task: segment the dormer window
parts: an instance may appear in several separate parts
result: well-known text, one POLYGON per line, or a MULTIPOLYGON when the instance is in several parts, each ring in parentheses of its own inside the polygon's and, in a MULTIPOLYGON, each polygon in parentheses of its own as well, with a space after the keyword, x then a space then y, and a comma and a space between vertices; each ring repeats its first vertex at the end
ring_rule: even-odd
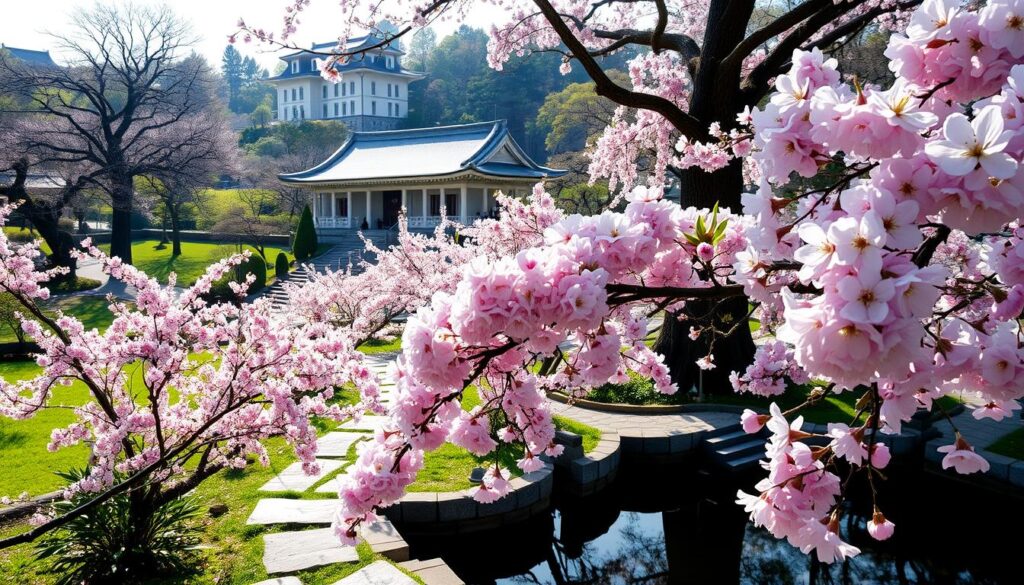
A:
POLYGON ((317 69, 317 60, 318 59, 314 58, 310 60, 311 67, 311 71, 316 71, 317 69))
POLYGON ((294 73, 298 73, 299 69, 299 63, 296 59, 291 62, 291 73, 296 74, 294 73))
POLYGON ((394 57, 392 56, 387 56, 386 61, 386 66, 389 70, 390 69, 394 68, 394 57))

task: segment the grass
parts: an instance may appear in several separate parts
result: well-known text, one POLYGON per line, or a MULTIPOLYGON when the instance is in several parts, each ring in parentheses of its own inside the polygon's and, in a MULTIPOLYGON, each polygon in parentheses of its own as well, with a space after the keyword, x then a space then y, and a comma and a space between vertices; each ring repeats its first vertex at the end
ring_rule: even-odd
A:
MULTIPOLYGON (((58 309, 68 315, 72 315, 81 320, 86 329, 96 328, 104 331, 113 319, 113 315, 108 308, 109 304, 105 297, 96 295, 80 295, 62 298, 58 297, 46 303, 43 308, 51 316, 56 314, 58 309)), ((0 343, 13 342, 17 341, 15 334, 10 328, 6 327, 0 330, 0 343)), ((2 367, 7 364, 0 364, 0 373, 3 373, 2 367)))
MULTIPOLYGON (((4 473, 0 473, 0 496, 6 495, 13 498, 24 492, 34 496, 53 491, 61 486, 62 482, 54 472, 82 466, 88 455, 88 447, 81 445, 62 449, 50 453, 46 448, 52 429, 65 427, 76 419, 72 410, 60 408, 46 408, 31 418, 16 421, 5 417, 0 417, 0 458, 3 462, 4 473)), ((0 374, 9 382, 33 377, 41 370, 34 362, 28 361, 0 363, 0 374)), ((55 404, 74 406, 83 404, 90 398, 87 390, 80 382, 67 387, 55 388, 55 404)))
POLYGON ((3 227, 3 231, 11 241, 23 243, 33 240, 40 240, 40 251, 47 255, 51 254, 51 250, 48 245, 36 231, 28 228, 7 225, 3 227))
MULTIPOLYGON (((165 284, 171 272, 176 273, 178 286, 190 286, 203 274, 208 266, 213 263, 237 253, 237 247, 232 243, 196 242, 182 242, 182 254, 176 257, 172 255, 171 244, 161 245, 158 239, 135 241, 132 246, 133 265, 165 284)), ((274 265, 277 255, 283 249, 274 247, 265 247, 268 275, 273 274, 274 265)), ((100 247, 109 252, 109 243, 100 247)), ((289 262, 294 258, 288 253, 289 262)))
POLYGON ((1020 428, 1002 436, 986 448, 990 452, 1017 459, 1024 459, 1024 428, 1020 428))
POLYGON ((47 287, 53 294, 61 294, 88 291, 99 287, 102 283, 98 280, 85 277, 77 276, 74 281, 68 280, 64 280, 52 285, 47 285, 47 287))
POLYGON ((391 353, 401 351, 401 336, 396 336, 390 339, 371 339, 361 345, 357 349, 361 352, 370 355, 370 354, 391 353))

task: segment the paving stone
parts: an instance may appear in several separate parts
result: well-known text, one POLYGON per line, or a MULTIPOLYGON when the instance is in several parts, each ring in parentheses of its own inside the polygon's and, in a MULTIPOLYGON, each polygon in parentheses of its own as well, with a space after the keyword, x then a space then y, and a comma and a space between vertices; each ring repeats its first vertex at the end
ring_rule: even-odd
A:
POLYGON ((465 585, 464 583, 441 558, 425 560, 417 560, 400 563, 400 566, 415 573, 426 585, 465 585))
POLYGON ((313 493, 322 493, 337 494, 340 489, 340 481, 344 473, 341 473, 329 479, 315 489, 313 493))
POLYGON ((261 581, 253 585, 302 585, 302 584, 298 577, 290 576, 275 578, 261 581))
POLYGON ((389 520, 381 519, 361 530, 361 535, 370 546, 373 551, 395 561, 404 561, 409 559, 409 546, 389 520))
POLYGON ((273 533, 263 536, 265 548, 263 563, 269 574, 301 570, 336 563, 358 561, 359 557, 355 547, 342 544, 334 534, 331 528, 273 533))
POLYGON ((337 500, 330 499, 316 500, 303 500, 279 498, 265 498, 260 500, 247 520, 246 524, 276 524, 291 523, 314 524, 330 524, 339 504, 337 500))
POLYGON ((416 581, 391 564, 385 561, 377 561, 336 582, 332 585, 416 585, 416 581))
POLYGON ((379 429, 383 428, 389 421, 388 417, 373 415, 365 415, 357 422, 353 420, 348 421, 342 424, 338 429, 369 431, 375 432, 379 429))
POLYGON ((432 492, 412 492, 405 495, 401 500, 402 514, 402 522, 437 522, 437 494, 432 492))
POLYGON ((366 438, 364 433, 346 432, 329 432, 317 440, 317 455, 327 457, 346 457, 351 446, 358 441, 366 438))
MULTIPOLYGON (((468 519, 475 517, 477 510, 477 503, 472 498, 467 491, 450 494, 439 494, 438 499, 438 512, 440 521, 444 522, 468 519)), ((518 478, 510 481, 517 482, 518 478)))
POLYGON ((259 491, 269 492, 280 491, 303 491, 314 485, 330 474, 342 467, 343 462, 329 459, 316 459, 320 466, 320 473, 316 475, 307 475, 303 472, 301 462, 296 462, 290 465, 261 487, 259 491))

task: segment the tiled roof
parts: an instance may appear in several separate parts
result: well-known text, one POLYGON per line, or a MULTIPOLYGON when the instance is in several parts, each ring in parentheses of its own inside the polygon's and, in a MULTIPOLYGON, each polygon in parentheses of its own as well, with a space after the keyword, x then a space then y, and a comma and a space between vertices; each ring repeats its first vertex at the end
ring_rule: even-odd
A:
MULTIPOLYGON (((401 68, 398 64, 397 58, 404 53, 393 42, 384 47, 373 51, 375 58, 371 63, 370 54, 356 55, 347 63, 335 65, 335 69, 343 73, 359 70, 369 70, 409 77, 421 78, 424 74, 401 68), (396 57, 395 67, 387 68, 386 54, 396 57), (378 55, 377 51, 383 52, 378 55)), ((325 56, 316 54, 312 51, 331 51, 337 44, 332 42, 314 44, 309 51, 300 51, 283 56, 282 60, 289 64, 288 68, 270 79, 285 79, 320 75, 319 71, 312 66, 312 58, 323 60, 325 56), (291 61, 298 61, 299 66, 297 72, 293 72, 290 65, 291 61)), ((350 38, 346 46, 346 52, 353 52, 366 49, 380 42, 381 38, 370 35, 350 38)))
POLYGON ((48 51, 41 51, 25 49, 0 45, 0 50, 8 52, 13 57, 26 63, 39 66, 57 68, 57 64, 53 61, 48 51))
POLYGON ((563 175, 566 171, 544 167, 531 160, 512 138, 504 120, 471 124, 381 132, 354 133, 332 156, 317 166, 302 172, 279 175, 280 180, 288 183, 309 184, 368 181, 387 179, 409 179, 419 177, 441 177, 471 171, 481 175, 503 178, 538 179, 563 175))

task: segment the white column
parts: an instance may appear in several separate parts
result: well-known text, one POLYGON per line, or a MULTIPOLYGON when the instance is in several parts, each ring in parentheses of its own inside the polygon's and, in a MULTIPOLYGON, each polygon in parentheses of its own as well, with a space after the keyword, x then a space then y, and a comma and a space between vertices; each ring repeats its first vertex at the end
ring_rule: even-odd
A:
POLYGON ((460 197, 459 210, 460 220, 463 225, 467 224, 467 216, 466 212, 467 200, 467 189, 465 185, 461 185, 460 188, 460 197))
POLYGON ((403 211, 407 213, 407 190, 403 188, 401 191, 401 207, 403 211))
POLYGON ((366 190, 366 218, 368 229, 374 229, 372 214, 371 190, 366 190))
POLYGON ((427 188, 423 187, 421 191, 422 208, 422 212, 423 222, 422 227, 427 227, 427 220, 429 208, 428 201, 428 197, 427 188))
POLYGON ((334 222, 334 225, 337 226, 337 201, 336 201, 338 193, 332 192, 330 197, 331 205, 331 216, 334 222))
POLYGON ((481 190, 482 194, 482 198, 481 209, 480 214, 482 218, 488 218, 490 210, 488 203, 488 190, 486 187, 482 187, 481 190))

